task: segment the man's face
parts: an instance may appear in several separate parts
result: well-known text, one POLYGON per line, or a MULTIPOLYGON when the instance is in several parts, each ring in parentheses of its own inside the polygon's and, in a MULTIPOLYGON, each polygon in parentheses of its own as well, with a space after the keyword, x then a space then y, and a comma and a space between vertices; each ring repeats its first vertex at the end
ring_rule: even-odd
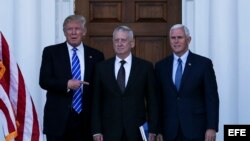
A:
POLYGON ((64 34, 68 43, 72 46, 75 47, 79 45, 80 45, 81 42, 83 37, 86 35, 86 30, 82 27, 80 22, 76 21, 72 21, 70 22, 66 25, 66 26, 64 30, 64 34))
POLYGON ((130 54, 131 50, 134 46, 134 41, 133 39, 129 39, 128 34, 127 32, 118 31, 118 33, 117 31, 113 38, 113 48, 116 54, 121 58, 125 58, 130 54))
POLYGON ((188 50, 188 46, 191 40, 191 37, 187 37, 185 33, 183 28, 179 28, 177 29, 172 29, 170 32, 170 44, 173 51, 176 55, 180 57, 181 56, 188 50))

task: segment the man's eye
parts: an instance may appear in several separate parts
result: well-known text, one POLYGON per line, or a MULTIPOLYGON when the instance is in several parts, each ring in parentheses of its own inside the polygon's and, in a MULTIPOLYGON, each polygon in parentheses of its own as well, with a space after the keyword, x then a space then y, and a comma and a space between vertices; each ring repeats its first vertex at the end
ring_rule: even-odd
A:
POLYGON ((177 39, 183 39, 185 37, 181 36, 176 36, 178 37, 172 37, 170 38, 174 40, 177 39))

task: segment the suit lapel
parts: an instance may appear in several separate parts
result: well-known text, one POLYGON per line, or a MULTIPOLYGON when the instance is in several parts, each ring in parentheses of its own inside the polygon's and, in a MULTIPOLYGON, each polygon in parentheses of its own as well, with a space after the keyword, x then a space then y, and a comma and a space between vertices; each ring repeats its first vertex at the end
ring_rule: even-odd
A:
POLYGON ((71 69, 70 57, 69 55, 68 48, 66 43, 65 41, 62 45, 61 43, 61 47, 60 45, 58 51, 62 52, 61 53, 57 53, 58 55, 62 54, 61 55, 60 59, 58 56, 59 62, 64 62, 66 63, 62 63, 63 68, 66 68, 65 72, 61 72, 63 73, 65 74, 65 76, 66 74, 69 79, 72 78, 71 69))
POLYGON ((193 56, 192 58, 193 55, 190 51, 189 54, 187 58, 187 59, 183 73, 182 79, 180 87, 180 92, 184 84, 186 84, 186 82, 185 82, 190 75, 190 71, 191 73, 193 58, 192 60, 193 56))
POLYGON ((167 76, 167 80, 170 80, 171 81, 171 85, 175 90, 176 88, 172 78, 173 70, 173 58, 174 58, 172 54, 167 60, 167 66, 166 64, 167 69, 166 67, 167 72, 166 70, 167 74, 166 72, 167 76))
POLYGON ((126 85, 125 91, 126 93, 127 89, 129 89, 130 86, 134 84, 131 83, 135 82, 134 79, 136 78, 138 63, 138 61, 136 57, 132 56, 132 62, 131 66, 130 75, 128 78, 127 87, 126 85))
POLYGON ((86 45, 82 45, 85 47, 83 47, 84 51, 84 60, 85 64, 84 69, 85 67, 84 74, 84 80, 88 80, 91 78, 89 78, 91 73, 90 70, 91 66, 93 65, 91 60, 93 59, 93 56, 90 54, 89 49, 86 45))
POLYGON ((115 93, 116 93, 120 95, 121 95, 122 92, 121 91, 116 79, 115 73, 114 69, 115 71, 115 57, 111 58, 109 61, 108 59, 107 66, 107 70, 105 70, 107 75, 106 74, 107 80, 111 80, 106 82, 110 82, 112 87, 114 87, 111 89, 115 91, 115 93))
POLYGON ((173 81, 172 78, 173 62, 173 56, 168 56, 170 57, 167 57, 164 61, 161 66, 162 66, 160 71, 161 71, 160 75, 161 79, 162 82, 163 80, 163 84, 166 85, 170 84, 173 89, 176 89, 173 81))

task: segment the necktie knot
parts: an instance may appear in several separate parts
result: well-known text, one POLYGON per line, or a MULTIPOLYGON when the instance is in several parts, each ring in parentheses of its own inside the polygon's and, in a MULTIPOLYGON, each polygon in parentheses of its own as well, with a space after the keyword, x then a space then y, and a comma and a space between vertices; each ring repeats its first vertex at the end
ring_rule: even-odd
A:
POLYGON ((76 52, 78 49, 74 47, 72 50, 74 51, 72 52, 76 52))
POLYGON ((181 64, 182 62, 181 58, 178 58, 178 64, 181 64))
POLYGON ((125 60, 121 60, 120 62, 122 67, 126 62, 125 60))

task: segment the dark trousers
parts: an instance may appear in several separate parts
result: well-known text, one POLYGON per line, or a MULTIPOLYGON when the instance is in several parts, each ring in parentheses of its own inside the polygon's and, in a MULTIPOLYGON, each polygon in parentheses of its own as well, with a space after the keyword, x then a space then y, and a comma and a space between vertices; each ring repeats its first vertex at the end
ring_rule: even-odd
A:
MULTIPOLYGON (((128 141, 128 138, 125 132, 125 129, 123 129, 122 136, 120 140, 121 141, 128 141)), ((138 130, 138 136, 134 139, 132 140, 135 141, 142 141, 142 138, 139 132, 139 127, 138 130)), ((131 140, 131 139, 130 138, 130 140, 131 140)))
POLYGON ((127 137, 125 133, 125 132, 124 128, 123 131, 121 141, 127 141, 127 137))
POLYGON ((72 111, 68 120, 68 121, 65 132, 60 136, 58 136, 50 135, 46 134, 47 141, 91 141, 93 140, 90 129, 91 131, 90 125, 88 120, 84 118, 85 117, 81 114, 83 113, 79 114, 78 114, 74 111, 72 109, 72 111))
MULTIPOLYGON (((182 131, 180 126, 179 125, 178 132, 178 133, 175 139, 170 141, 204 141, 205 139, 206 138, 193 139, 189 139, 185 137, 182 131)), ((205 137, 205 134, 204 135, 205 137)))

